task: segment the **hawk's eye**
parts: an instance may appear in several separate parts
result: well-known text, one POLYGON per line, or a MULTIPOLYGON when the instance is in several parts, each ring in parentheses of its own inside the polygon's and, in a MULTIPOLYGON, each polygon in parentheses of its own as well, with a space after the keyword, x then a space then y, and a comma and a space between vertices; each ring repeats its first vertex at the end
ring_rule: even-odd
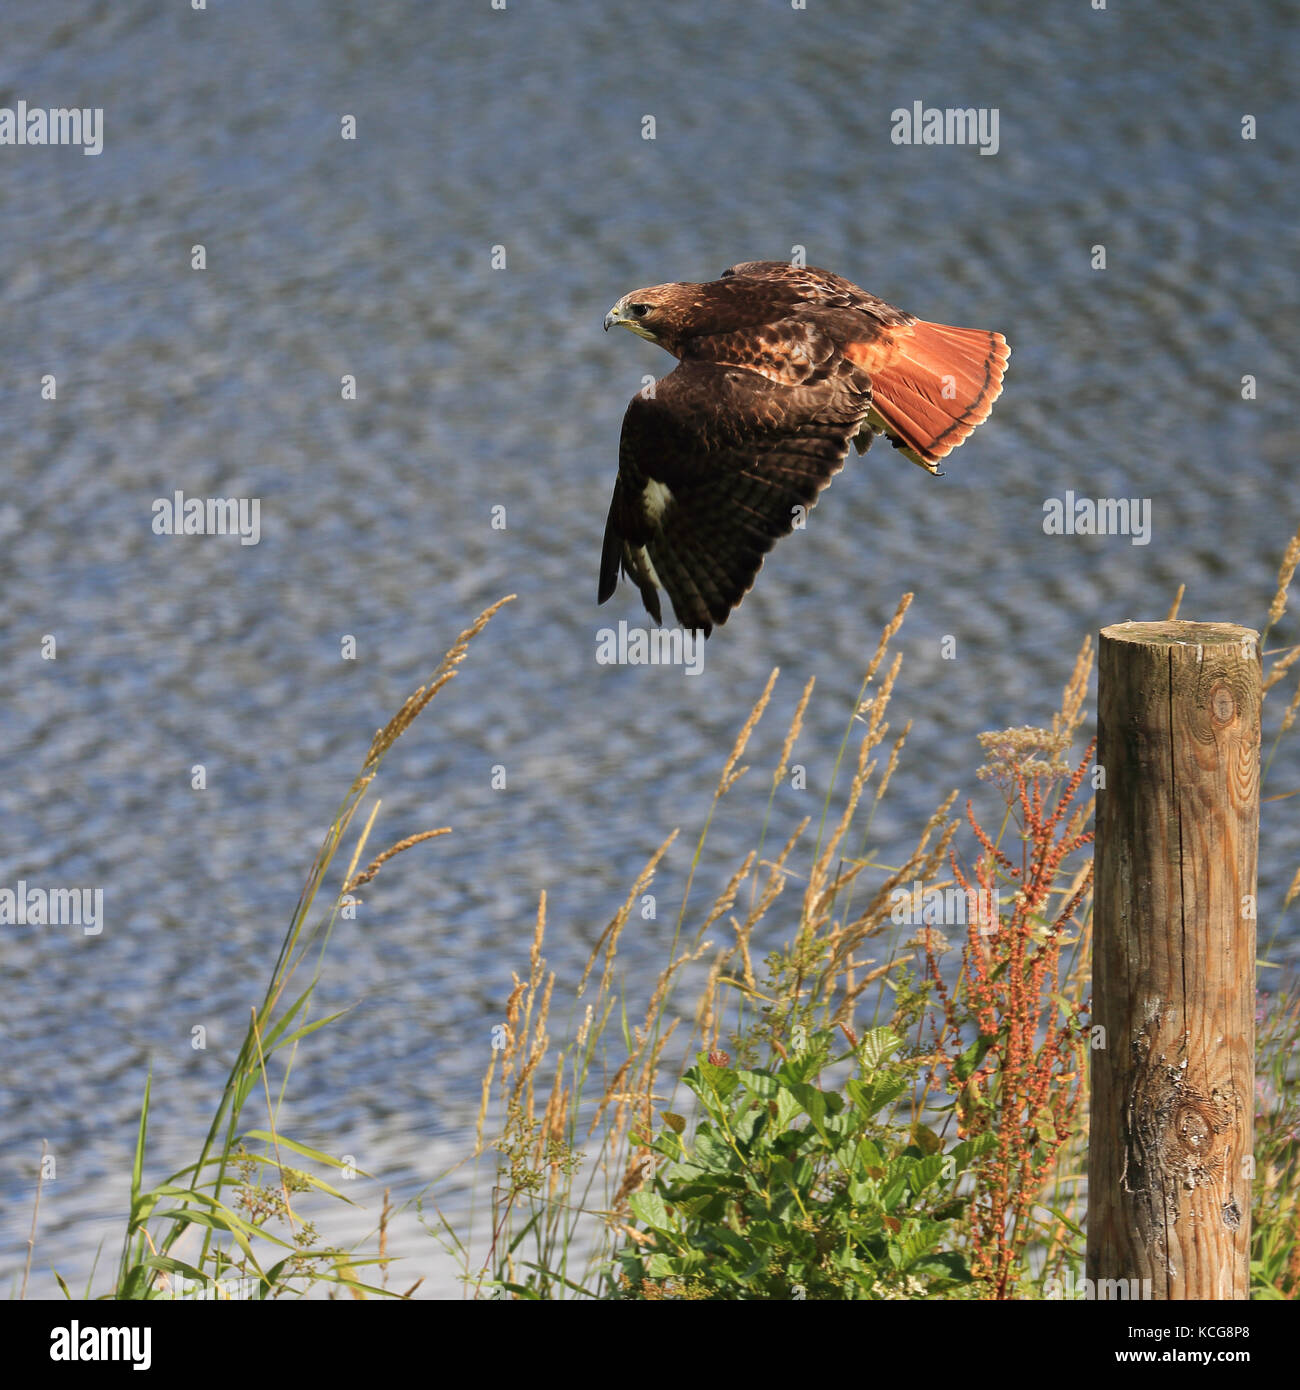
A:
POLYGON ((650 312, 650 305, 643 303, 634 303, 629 306, 631 313, 638 318, 643 318, 650 312))

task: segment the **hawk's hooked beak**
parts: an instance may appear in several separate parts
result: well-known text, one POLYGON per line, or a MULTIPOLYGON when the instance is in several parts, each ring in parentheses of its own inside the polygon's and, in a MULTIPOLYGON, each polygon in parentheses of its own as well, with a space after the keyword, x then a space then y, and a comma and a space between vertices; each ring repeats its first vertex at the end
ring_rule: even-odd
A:
POLYGON ((628 311, 627 306, 632 296, 626 296, 614 305, 604 318, 604 328, 607 332, 611 326, 618 325, 626 327, 636 336, 657 344, 658 340, 654 333, 646 328, 637 316, 628 311))

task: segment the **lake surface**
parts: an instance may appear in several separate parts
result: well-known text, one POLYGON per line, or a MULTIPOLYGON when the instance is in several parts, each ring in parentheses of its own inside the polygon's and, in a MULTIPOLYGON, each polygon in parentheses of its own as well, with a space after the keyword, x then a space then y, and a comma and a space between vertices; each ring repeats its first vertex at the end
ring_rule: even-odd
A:
MULTIPOLYGON (((18 1289, 42 1138, 59 1163, 44 1193, 31 1294, 55 1295, 51 1266, 84 1288, 100 1240, 116 1256, 143 1081, 154 1070, 153 1181, 192 1158, 321 836, 373 735, 483 606, 517 593, 384 766, 376 846, 435 825, 455 832, 390 864, 333 941, 317 1008, 358 1006, 302 1049, 287 1131, 371 1171, 356 1235, 374 1221, 383 1184, 406 1199, 465 1152, 493 1024, 526 957, 539 891, 549 893, 548 960, 571 981, 641 865, 675 824, 684 832, 657 886, 675 904, 731 738, 775 665, 783 674, 753 750, 755 789, 714 823, 696 902, 757 838, 768 772, 804 680, 819 681, 800 747, 809 789, 778 796, 770 837, 819 807, 844 722, 880 628, 910 589, 893 723, 914 720, 904 763, 873 829, 883 858, 898 855, 950 787, 996 805, 975 778, 980 730, 1049 720, 1084 634, 1122 619, 1161 617, 1184 582, 1183 617, 1262 624, 1282 551, 1296 527, 1296 8, 1290 5, 1070 6, 790 3, 323 3, 226 0, 209 8, 64 0, 6 28, 0 105, 103 107, 103 151, 0 146, 0 373, 4 482, 0 498, 0 881, 102 888, 105 929, 4 926, 0 1088, 0 1275, 18 1289), (642 617, 634 589, 594 606, 601 538, 626 400, 671 360, 631 335, 601 333, 604 311, 632 287, 713 276, 735 260, 790 257, 794 248, 924 318, 1001 329, 1014 351, 1002 401, 936 481, 881 444, 838 476, 804 532, 780 544, 736 617, 707 644, 704 672, 596 664, 598 629, 642 617), (154 534, 152 503, 183 494, 260 499, 260 542, 154 534), (892 144, 891 112, 917 103, 998 110, 999 149, 892 144), (1045 535, 1044 501, 1066 495, 1149 499, 1151 537, 1045 535)), ((1293 801, 1264 807, 1260 940, 1268 941, 1300 853, 1293 801)), ((400 1283, 455 1294, 453 1269, 407 1214, 396 1231, 400 1283)), ((627 933, 620 955, 634 992, 659 971, 675 912, 627 933)), ((1273 762, 1265 795, 1300 786, 1295 740, 1273 762)), ((1300 945, 1293 911, 1273 955, 1294 966, 1300 945)), ((1273 636, 1300 641, 1294 613, 1273 636)))

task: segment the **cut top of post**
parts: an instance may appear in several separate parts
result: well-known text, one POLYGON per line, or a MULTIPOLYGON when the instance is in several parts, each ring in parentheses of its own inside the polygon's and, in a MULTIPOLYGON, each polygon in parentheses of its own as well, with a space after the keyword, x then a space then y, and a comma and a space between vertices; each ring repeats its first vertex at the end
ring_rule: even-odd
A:
POLYGON ((1111 625, 1102 630, 1102 636, 1113 641, 1138 643, 1146 645, 1197 645, 1201 646, 1258 644, 1260 633, 1254 629, 1230 623, 1207 623, 1179 620, 1155 622, 1138 622, 1132 621, 1111 625))

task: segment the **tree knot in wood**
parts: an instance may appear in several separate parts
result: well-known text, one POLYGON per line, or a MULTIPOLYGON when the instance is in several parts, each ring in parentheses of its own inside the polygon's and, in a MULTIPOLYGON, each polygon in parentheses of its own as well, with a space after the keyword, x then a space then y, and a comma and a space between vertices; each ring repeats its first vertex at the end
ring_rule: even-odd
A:
POLYGON ((1218 683, 1214 688, 1211 695, 1211 710, 1215 722, 1220 725, 1225 725, 1229 723, 1237 716, 1237 702, 1234 692, 1226 683, 1218 683))
POLYGON ((1125 1112, 1126 1127, 1123 1189, 1136 1198, 1138 1228, 1147 1247, 1154 1252, 1164 1249, 1166 1230, 1180 1219, 1181 1193, 1224 1181, 1228 1174, 1230 1134, 1236 1115, 1235 1099, 1216 1088, 1209 1095, 1188 1083, 1186 1059, 1174 1066, 1164 1052, 1155 1052, 1147 1032, 1141 1028, 1131 1040, 1131 1056, 1135 1068, 1125 1112))

